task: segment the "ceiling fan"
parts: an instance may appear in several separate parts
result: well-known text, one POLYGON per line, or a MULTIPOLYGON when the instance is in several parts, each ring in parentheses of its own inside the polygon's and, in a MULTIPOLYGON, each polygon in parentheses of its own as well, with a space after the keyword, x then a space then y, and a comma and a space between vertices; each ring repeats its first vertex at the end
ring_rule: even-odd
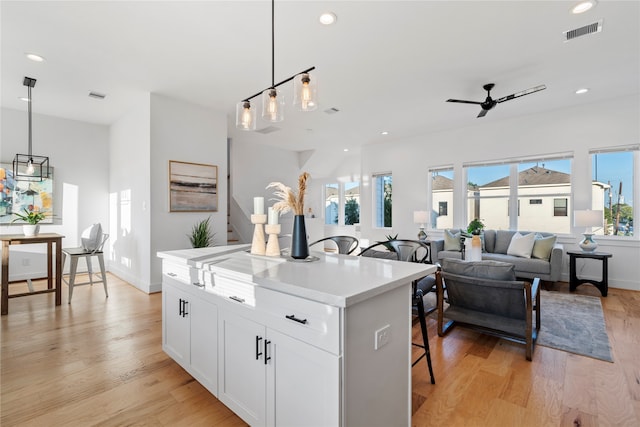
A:
POLYGON ((540 85, 506 96, 500 98, 495 100, 491 98, 490 91, 494 88, 495 84, 489 83, 482 86, 487 92, 487 96, 484 102, 453 99, 449 99, 445 102, 463 103, 470 104, 476 104, 481 106, 481 110, 477 117, 484 117, 487 113, 490 110, 496 106, 496 104, 517 98, 540 91, 546 89, 546 85, 540 85))

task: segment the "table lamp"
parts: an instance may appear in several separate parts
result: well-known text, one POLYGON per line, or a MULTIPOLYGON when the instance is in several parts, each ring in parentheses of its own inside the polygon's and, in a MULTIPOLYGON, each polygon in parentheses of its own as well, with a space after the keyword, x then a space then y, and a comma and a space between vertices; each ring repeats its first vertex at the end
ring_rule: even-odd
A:
POLYGON ((424 240, 427 238, 427 234, 424 231, 424 224, 428 222, 429 218, 429 211, 414 211, 413 216, 413 222, 420 225, 420 230, 418 234, 418 240, 424 240))
POLYGON ((585 232, 582 233, 584 237, 578 244, 581 249, 585 252, 594 252, 598 245, 593 239, 592 227, 603 227, 603 210, 576 210, 574 213, 574 227, 585 227, 585 232))

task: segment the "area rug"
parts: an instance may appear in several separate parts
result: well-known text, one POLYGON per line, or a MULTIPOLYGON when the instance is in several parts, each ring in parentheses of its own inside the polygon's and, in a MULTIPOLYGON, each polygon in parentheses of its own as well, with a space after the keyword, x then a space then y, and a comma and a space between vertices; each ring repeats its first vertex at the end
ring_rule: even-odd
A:
POLYGON ((536 344, 606 361, 613 362, 611 355, 608 335, 606 330, 603 312, 600 298, 596 297, 547 291, 541 291, 541 327, 536 344))

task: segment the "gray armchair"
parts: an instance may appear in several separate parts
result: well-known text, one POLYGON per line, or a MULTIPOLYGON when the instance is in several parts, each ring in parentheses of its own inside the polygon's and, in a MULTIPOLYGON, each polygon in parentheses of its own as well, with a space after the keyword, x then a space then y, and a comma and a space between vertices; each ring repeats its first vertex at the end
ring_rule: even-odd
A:
POLYGON ((531 360, 534 347, 540 327, 540 298, 539 279, 535 278, 530 282, 516 280, 514 265, 496 261, 483 261, 471 262, 452 259, 443 259, 441 277, 436 283, 438 298, 438 335, 442 337, 456 324, 476 329, 481 332, 505 338, 525 344, 526 360, 531 360), (444 311, 445 297, 449 307, 444 311), (535 330, 533 319, 533 311, 535 311, 535 330), (449 321, 444 323, 445 317, 449 321))

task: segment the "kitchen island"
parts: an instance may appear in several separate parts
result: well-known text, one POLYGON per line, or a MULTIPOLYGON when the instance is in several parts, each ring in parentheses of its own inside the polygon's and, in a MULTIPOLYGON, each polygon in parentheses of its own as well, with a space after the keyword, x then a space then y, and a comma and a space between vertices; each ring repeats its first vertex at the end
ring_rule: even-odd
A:
POLYGON ((163 349, 205 387, 251 426, 409 426, 411 421, 411 281, 435 272, 436 266, 370 258, 312 252, 317 261, 303 262, 248 254, 246 245, 161 252, 157 255, 163 259, 163 349))

